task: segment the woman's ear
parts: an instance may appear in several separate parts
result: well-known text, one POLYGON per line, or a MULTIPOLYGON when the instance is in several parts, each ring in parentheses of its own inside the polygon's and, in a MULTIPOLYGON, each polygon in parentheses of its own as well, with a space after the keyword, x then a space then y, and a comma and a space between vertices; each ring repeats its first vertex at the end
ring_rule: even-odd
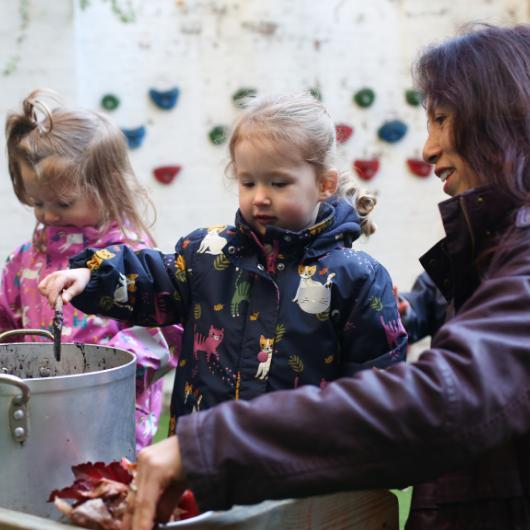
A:
POLYGON ((324 200, 332 196, 336 193, 338 184, 338 173, 336 169, 332 168, 325 171, 321 176, 319 182, 319 200, 324 200))

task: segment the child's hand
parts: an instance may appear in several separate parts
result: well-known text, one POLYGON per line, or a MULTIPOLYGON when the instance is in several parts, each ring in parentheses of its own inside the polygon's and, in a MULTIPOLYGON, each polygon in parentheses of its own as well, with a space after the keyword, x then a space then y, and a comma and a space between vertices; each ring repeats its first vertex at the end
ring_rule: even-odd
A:
POLYGON ((64 270, 55 272, 49 275, 40 282, 38 287, 41 294, 47 298, 50 305, 53 309, 57 298, 61 292, 64 303, 69 303, 72 298, 83 292, 90 279, 90 270, 86 268, 78 268, 80 269, 64 270))

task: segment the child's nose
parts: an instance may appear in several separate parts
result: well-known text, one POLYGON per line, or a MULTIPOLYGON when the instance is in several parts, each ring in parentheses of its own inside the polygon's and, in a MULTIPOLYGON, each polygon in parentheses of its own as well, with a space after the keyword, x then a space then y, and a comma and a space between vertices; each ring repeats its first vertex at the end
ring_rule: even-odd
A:
POLYGON ((59 214, 53 211, 47 210, 44 213, 44 222, 45 224, 49 224, 59 222, 60 218, 59 214))
POLYGON ((270 202, 268 191, 265 186, 257 186, 255 190, 254 199, 254 204, 258 205, 269 204, 270 202))

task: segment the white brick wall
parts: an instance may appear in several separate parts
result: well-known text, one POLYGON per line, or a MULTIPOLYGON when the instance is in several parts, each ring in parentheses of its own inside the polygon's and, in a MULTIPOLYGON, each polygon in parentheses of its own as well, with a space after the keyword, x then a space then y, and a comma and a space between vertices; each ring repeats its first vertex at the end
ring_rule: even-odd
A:
MULTIPOLYGON (((356 129, 351 140, 339 148, 339 168, 349 168, 356 157, 381 156, 381 170, 368 187, 378 192, 380 201, 375 216, 380 231, 363 247, 384 263, 402 289, 409 287, 420 268, 416 258, 442 235, 435 203, 444 198, 437 178, 421 180, 407 172, 405 158, 420 155, 426 131, 423 110, 406 105, 403 92, 410 87, 410 63, 424 44, 452 35, 460 24, 472 20, 508 23, 528 20, 528 3, 523 0, 469 0, 464 4, 450 0, 318 0, 202 0, 131 0, 137 14, 135 23, 123 24, 110 12, 109 2, 93 0, 86 10, 79 9, 79 0, 28 1, 30 17, 23 43, 16 45, 20 23, 18 10, 21 0, 0 0, 0 70, 18 52, 20 57, 15 73, 0 77, 0 119, 33 88, 48 86, 64 94, 67 102, 97 108, 104 92, 115 92, 123 103, 112 115, 121 127, 147 126, 145 144, 130 155, 139 177, 150 189, 159 213, 155 230, 161 248, 169 250, 179 237, 197 226, 231 222, 238 202, 234 190, 229 190, 222 172, 227 161, 225 146, 212 146, 206 135, 215 123, 229 124, 239 113, 230 100, 233 92, 244 86, 256 87, 259 92, 291 91, 319 85, 325 102, 337 122, 347 122, 356 129), (384 119, 400 118, 410 126, 407 136, 397 144, 385 145, 376 138, 376 131, 384 119), (177 107, 167 113, 156 108, 146 96, 149 88, 165 89, 176 85, 182 90, 177 107), (158 185, 150 173, 155 166, 176 163, 184 167, 172 186, 158 185), (361 109, 352 104, 352 94, 365 85, 373 87, 378 97, 370 109, 361 109)), ((0 191, 2 195, 0 259, 30 235, 33 225, 32 213, 18 204, 12 192, 2 149, 0 191)))

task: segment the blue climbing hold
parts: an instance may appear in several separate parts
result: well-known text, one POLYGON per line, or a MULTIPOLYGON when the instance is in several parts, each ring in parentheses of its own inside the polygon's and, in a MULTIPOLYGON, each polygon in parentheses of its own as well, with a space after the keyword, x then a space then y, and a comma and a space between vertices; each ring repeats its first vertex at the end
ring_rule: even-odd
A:
POLYGON ((400 120, 393 120, 387 121, 378 129, 378 137, 382 140, 389 143, 395 143, 402 139, 406 133, 408 128, 406 124, 400 120))
POLYGON ((171 89, 166 91, 160 91, 153 89, 149 89, 149 96, 153 103, 159 108, 163 110, 170 110, 175 107, 180 93, 179 87, 175 87, 171 89))
POLYGON ((141 146, 145 137, 146 131, 145 126, 141 126, 133 129, 122 129, 122 131, 125 136, 127 140, 128 146, 131 150, 137 148, 141 146))

